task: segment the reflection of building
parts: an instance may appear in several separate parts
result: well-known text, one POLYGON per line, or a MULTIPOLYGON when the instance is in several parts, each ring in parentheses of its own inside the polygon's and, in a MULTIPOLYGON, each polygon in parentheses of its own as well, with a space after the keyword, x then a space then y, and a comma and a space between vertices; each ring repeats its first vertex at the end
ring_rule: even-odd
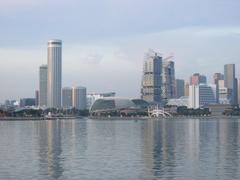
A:
POLYGON ((176 79, 176 98, 180 98, 180 97, 184 96, 184 87, 185 83, 184 80, 178 79, 176 79))
POLYGON ((189 88, 189 108, 193 108, 196 109, 202 107, 206 105, 212 104, 216 104, 216 85, 211 85, 202 84, 198 85, 191 85, 189 88))
POLYGON ((62 90, 62 107, 64 108, 68 108, 72 107, 72 88, 68 87, 64 87, 62 90))
POLYGON ((91 109, 90 108, 95 101, 100 98, 109 97, 115 97, 116 93, 114 92, 111 92, 107 93, 95 93, 87 94, 87 109, 91 109))
POLYGON ((39 106, 47 106, 47 91, 48 75, 48 69, 47 65, 42 65, 41 67, 40 65, 39 72, 39 106))
POLYGON ((145 56, 143 70, 142 84, 141 91, 141 98, 146 101, 151 102, 161 103, 161 86, 162 82, 161 78, 162 70, 162 57, 155 52, 150 50, 149 51, 145 56))
POLYGON ((226 88, 230 89, 232 93, 231 97, 231 101, 230 101, 232 105, 237 105, 238 103, 238 91, 237 80, 235 76, 235 64, 226 64, 224 67, 224 84, 225 88, 226 88))
POLYGON ((198 73, 193 74, 190 78, 190 85, 194 85, 205 84, 207 83, 207 79, 205 75, 201 75, 198 73))
POLYGON ((86 103, 87 98, 86 95, 86 91, 87 91, 85 87, 73 87, 73 96, 72 94, 73 100, 73 107, 80 110, 84 110, 86 109, 87 101, 86 103))
POLYGON ((39 159, 39 168, 40 174, 42 174, 46 175, 50 179, 58 179, 62 176, 63 170, 63 169, 60 156, 61 156, 62 150, 61 136, 61 132, 63 128, 61 125, 62 121, 46 121, 36 125, 37 131, 35 131, 39 134, 37 134, 39 141, 39 154, 37 159, 39 159))
POLYGON ((61 101, 62 81, 62 41, 60 40, 51 40, 49 41, 48 42, 48 96, 48 107, 53 107, 57 108, 61 107, 61 101))

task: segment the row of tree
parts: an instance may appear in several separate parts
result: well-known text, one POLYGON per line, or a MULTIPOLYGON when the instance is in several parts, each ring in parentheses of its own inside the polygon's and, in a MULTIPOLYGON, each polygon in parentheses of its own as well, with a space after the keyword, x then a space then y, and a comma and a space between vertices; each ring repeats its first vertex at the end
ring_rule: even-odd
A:
POLYGON ((13 109, 5 110, 0 109, 0 117, 44 117, 50 114, 53 116, 57 116, 61 117, 66 116, 87 116, 89 115, 89 111, 87 110, 80 110, 75 108, 69 109, 64 109, 50 108, 43 110, 44 109, 39 109, 25 108, 27 109, 11 110, 13 109))
POLYGON ((209 110, 209 108, 203 108, 195 109, 187 108, 186 106, 182 106, 177 108, 177 113, 178 115, 191 116, 208 116, 212 113, 209 110))

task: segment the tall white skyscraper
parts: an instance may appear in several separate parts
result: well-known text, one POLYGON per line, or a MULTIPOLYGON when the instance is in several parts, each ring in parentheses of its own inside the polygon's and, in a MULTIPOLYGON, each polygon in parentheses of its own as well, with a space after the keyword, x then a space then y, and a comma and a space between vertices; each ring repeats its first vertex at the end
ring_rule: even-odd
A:
POLYGON ((52 107, 59 108, 61 107, 61 100, 62 80, 62 41, 60 40, 49 40, 48 43, 48 107, 52 107))
POLYGON ((47 106, 47 93, 48 89, 47 91, 48 79, 48 69, 47 65, 42 65, 41 67, 40 65, 39 72, 39 106, 47 106))
POLYGON ((84 87, 73 87, 73 107, 77 108, 75 109, 83 110, 87 108, 87 99, 86 88, 84 87))
POLYGON ((190 85, 189 88, 189 102, 188 106, 189 108, 193 108, 196 109, 200 107, 199 94, 199 85, 190 85))

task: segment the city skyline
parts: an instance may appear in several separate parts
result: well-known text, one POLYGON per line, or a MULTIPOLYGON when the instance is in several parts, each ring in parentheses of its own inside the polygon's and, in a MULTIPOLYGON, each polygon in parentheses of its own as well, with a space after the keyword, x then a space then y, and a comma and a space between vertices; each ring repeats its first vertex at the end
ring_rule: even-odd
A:
POLYGON ((208 82, 212 82, 212 75, 217 72, 223 73, 223 64, 236 64, 236 77, 239 78, 239 63, 240 55, 238 49, 240 45, 239 37, 240 31, 240 25, 238 21, 240 2, 226 0, 209 2, 205 0, 200 2, 194 2, 187 0, 183 2, 173 1, 137 1, 104 1, 100 3, 96 1, 72 1, 68 3, 61 1, 34 1, 24 0, 20 3, 15 0, 1 2, 0 21, 2 23, 0 49, 0 78, 1 86, 0 103, 7 99, 20 99, 20 97, 34 97, 34 93, 37 88, 38 73, 36 70, 40 64, 45 64, 47 57, 45 44, 47 40, 54 38, 62 39, 64 43, 63 50, 63 86, 80 85, 87 87, 90 92, 102 92, 115 91, 119 96, 130 97, 139 96, 139 88, 141 81, 143 58, 144 53, 151 48, 166 55, 174 53, 176 74, 176 78, 187 80, 192 73, 198 72, 208 77, 208 82), (53 14, 52 9, 56 4, 61 13, 57 16, 53 14), (183 11, 183 6, 187 2, 189 11, 183 11), (93 8, 93 13, 85 11, 89 8, 93 8), (170 11, 174 6, 174 13, 170 11))

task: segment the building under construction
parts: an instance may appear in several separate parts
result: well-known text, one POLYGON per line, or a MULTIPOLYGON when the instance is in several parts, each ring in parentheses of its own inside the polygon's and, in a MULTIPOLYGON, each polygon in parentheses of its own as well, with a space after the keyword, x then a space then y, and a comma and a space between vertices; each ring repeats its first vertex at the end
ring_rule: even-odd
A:
POLYGON ((165 105, 166 104, 168 99, 173 98, 175 95, 175 75, 174 62, 170 60, 174 57, 170 56, 164 59, 162 57, 159 53, 152 51, 154 50, 149 50, 145 55, 144 59, 143 72, 142 80, 141 93, 141 97, 142 99, 147 101, 147 102, 161 105, 165 105))

